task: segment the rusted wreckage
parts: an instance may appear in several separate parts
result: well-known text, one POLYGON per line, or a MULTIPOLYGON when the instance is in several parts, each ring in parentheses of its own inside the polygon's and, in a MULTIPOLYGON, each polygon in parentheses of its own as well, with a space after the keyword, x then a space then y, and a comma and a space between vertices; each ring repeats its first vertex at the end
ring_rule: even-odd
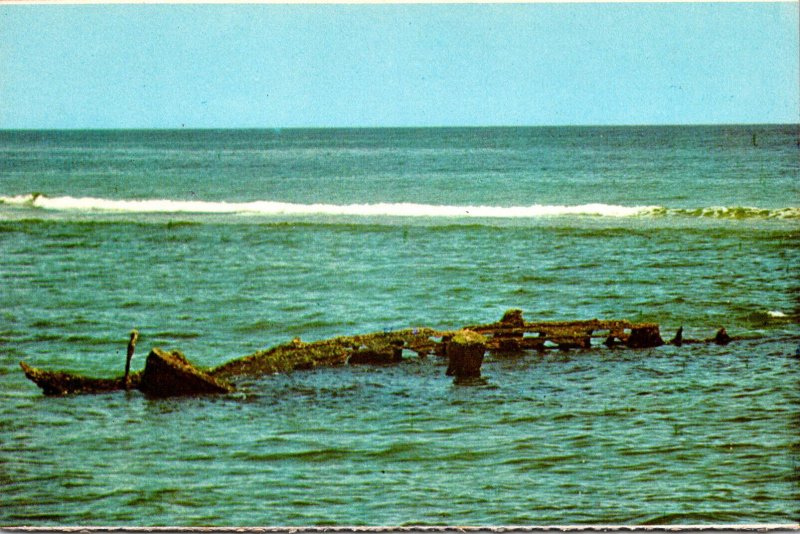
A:
MULTIPOLYGON (((431 355, 448 358, 447 374, 460 378, 478 377, 486 351, 499 355, 535 351, 542 353, 550 350, 593 349, 599 346, 638 349, 657 347, 666 344, 661 337, 659 325, 654 323, 635 323, 625 320, 604 320, 526 322, 521 310, 513 309, 506 312, 499 322, 467 326, 455 331, 442 331, 429 328, 419 328, 341 337, 306 343, 297 338, 288 343, 233 360, 211 369, 201 369, 195 366, 179 351, 167 352, 154 347, 148 355, 143 371, 128 373, 139 332, 131 332, 124 375, 116 378, 94 378, 58 371, 45 371, 20 362, 26 377, 38 385, 45 395, 62 395, 82 393, 100 393, 126 389, 137 389, 152 397, 229 393, 235 390, 232 381, 241 376, 256 376, 317 368, 350 365, 383 365, 402 362, 404 350, 415 352, 420 357, 431 355)), ((683 339, 681 327, 669 344, 677 345, 706 342, 725 345, 733 339, 721 328, 714 338, 703 340, 683 339)))

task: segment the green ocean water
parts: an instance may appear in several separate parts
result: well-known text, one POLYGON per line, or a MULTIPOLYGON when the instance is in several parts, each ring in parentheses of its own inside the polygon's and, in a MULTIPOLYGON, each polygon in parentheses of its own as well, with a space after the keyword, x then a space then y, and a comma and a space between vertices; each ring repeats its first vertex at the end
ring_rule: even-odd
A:
POLYGON ((0 525, 424 525, 786 523, 800 520, 800 276, 800 155, 798 126, 678 127, 164 131, 0 131, 0 376, 0 525), (687 337, 706 338, 722 326, 742 339, 724 347, 706 344, 641 350, 597 349, 507 357, 486 355, 481 386, 460 386, 444 375, 446 362, 411 354, 392 367, 343 367, 240 380, 235 395, 154 401, 137 392, 48 399, 20 372, 19 362, 99 376, 121 375, 129 330, 142 333, 133 367, 140 370, 150 346, 181 350, 198 365, 211 366, 298 337, 308 341, 339 335, 427 326, 443 329, 496 320, 510 307, 522 308, 529 320, 620 318, 658 322, 666 339, 681 325, 687 337))

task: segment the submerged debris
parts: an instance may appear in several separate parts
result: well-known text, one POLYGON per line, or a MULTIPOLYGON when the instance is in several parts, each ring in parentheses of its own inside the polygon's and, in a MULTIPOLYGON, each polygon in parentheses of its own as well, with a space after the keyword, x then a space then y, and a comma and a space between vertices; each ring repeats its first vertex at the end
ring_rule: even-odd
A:
MULTIPOLYGON (((254 376, 344 365, 386 365, 402 362, 404 349, 415 353, 422 358, 432 353, 449 359, 447 374, 460 378, 479 377, 484 354, 487 350, 499 355, 517 353, 527 350, 542 352, 549 350, 592 349, 594 339, 608 347, 622 346, 633 349, 658 347, 665 344, 661 337, 659 325, 654 323, 635 323, 625 320, 602 320, 526 322, 520 309, 510 309, 498 322, 467 326, 457 331, 438 331, 428 327, 341 337, 306 343, 297 338, 288 343, 233 360, 208 370, 197 368, 179 351, 167 352, 154 347, 149 354, 142 372, 129 373, 130 362, 138 336, 138 331, 131 331, 124 376, 109 379, 86 377, 71 373, 40 370, 20 362, 26 377, 38 385, 45 395, 62 395, 82 393, 99 393, 132 388, 154 397, 227 393, 235 389, 227 380, 240 376, 254 376)), ((684 339, 682 326, 669 343, 676 346, 693 343, 710 342, 724 345, 733 340, 722 327, 713 338, 702 340, 684 339)))
POLYGON ((233 386, 222 380, 214 377, 192 365, 179 350, 169 353, 154 347, 147 358, 146 365, 139 384, 139 389, 148 396, 158 397, 207 394, 220 393, 228 393, 234 390, 233 386))
MULTIPOLYGON (((100 393, 124 389, 125 381, 123 377, 107 379, 87 377, 60 371, 47 371, 31 367, 23 361, 19 364, 27 378, 35 383, 42 389, 44 394, 54 396, 81 393, 100 393)), ((134 387, 138 387, 142 372, 129 375, 130 384, 134 387)))
POLYGON ((433 338, 440 337, 444 334, 429 328, 338 337, 326 340, 306 343, 296 339, 289 343, 281 345, 228 362, 208 371, 213 377, 227 378, 243 375, 261 375, 349 364, 384 364, 400 362, 403 348, 425 355, 434 351, 438 343, 433 338))

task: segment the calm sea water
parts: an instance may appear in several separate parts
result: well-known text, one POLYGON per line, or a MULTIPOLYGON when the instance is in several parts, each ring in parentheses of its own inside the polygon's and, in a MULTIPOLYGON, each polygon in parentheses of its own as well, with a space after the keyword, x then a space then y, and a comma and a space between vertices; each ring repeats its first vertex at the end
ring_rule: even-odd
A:
POLYGON ((800 131, 795 126, 193 131, 3 131, 0 143, 0 525, 320 525, 660 523, 780 523, 800 521, 800 281, 800 131), (605 349, 486 358, 482 386, 455 386, 439 359, 408 356, 399 366, 326 369, 239 380, 236 395, 152 401, 137 392, 49 399, 24 377, 17 362, 105 377, 122 374, 128 332, 135 327, 142 333, 133 367, 141 368, 150 346, 182 350, 195 363, 209 367, 300 336, 308 341, 331 336, 421 326, 443 329, 496 320, 510 307, 522 308, 528 320, 618 318, 659 322, 666 339, 682 324, 688 337, 709 337, 721 326, 746 339, 724 346, 698 345, 635 351, 605 349))

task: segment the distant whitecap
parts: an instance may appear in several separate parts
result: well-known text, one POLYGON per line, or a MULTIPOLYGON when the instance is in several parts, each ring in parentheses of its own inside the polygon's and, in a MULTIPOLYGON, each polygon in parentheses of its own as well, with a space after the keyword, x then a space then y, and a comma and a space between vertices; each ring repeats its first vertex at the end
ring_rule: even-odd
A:
POLYGON ((673 217, 735 219, 800 219, 800 208, 793 207, 770 209, 741 207, 669 208, 658 206, 627 206, 598 203, 575 205, 550 205, 536 204, 525 206, 447 205, 417 203, 376 203, 330 204, 322 203, 304 204, 272 201, 230 202, 218 201, 153 199, 127 200, 64 196, 52 198, 39 193, 26 195, 0 197, 0 203, 52 210, 139 213, 174 213, 229 214, 275 216, 307 216, 312 215, 382 217, 469 218, 503 218, 507 219, 578 216, 620 218, 633 217, 673 217))

